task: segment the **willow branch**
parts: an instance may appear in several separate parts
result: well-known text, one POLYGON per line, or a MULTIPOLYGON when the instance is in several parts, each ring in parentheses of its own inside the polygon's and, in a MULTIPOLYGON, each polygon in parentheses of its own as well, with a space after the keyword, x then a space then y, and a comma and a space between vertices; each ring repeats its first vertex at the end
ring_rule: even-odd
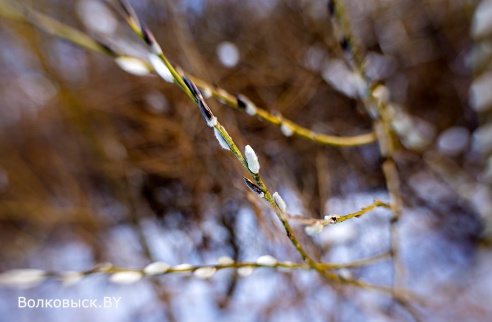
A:
MULTIPOLYGON (((55 20, 26 6, 22 5, 6 0, 0 0, 0 15, 19 22, 30 24, 43 31, 73 43, 86 49, 115 58, 126 57, 130 56, 117 52, 109 46, 100 41, 95 40, 86 34, 76 29, 55 20)), ((314 142, 319 144, 343 147, 348 147, 364 145, 372 143, 376 141, 376 134, 370 133, 353 136, 334 136, 315 132, 307 128, 301 126, 292 121, 273 114, 262 108, 254 105, 256 111, 255 115, 264 121, 281 128, 291 130, 291 134, 314 142)), ((242 112, 246 112, 237 97, 229 93, 220 87, 214 86, 192 75, 185 73, 186 76, 193 80, 202 91, 209 93, 213 97, 233 108, 242 112)), ((159 58, 165 63, 175 78, 179 86, 186 92, 186 88, 184 88, 177 71, 173 69, 171 65, 165 56, 158 54, 159 58)), ((135 21, 130 21, 130 27, 142 38, 145 36, 135 21)), ((151 65, 146 61, 135 57, 131 57, 147 67, 151 71, 155 73, 152 69, 151 65)))

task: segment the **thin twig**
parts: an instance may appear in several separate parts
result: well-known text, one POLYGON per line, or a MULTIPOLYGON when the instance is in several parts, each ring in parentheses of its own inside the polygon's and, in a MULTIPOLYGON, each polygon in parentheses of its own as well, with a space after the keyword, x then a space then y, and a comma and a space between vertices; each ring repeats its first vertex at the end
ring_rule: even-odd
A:
POLYGON ((322 219, 311 218, 299 215, 295 215, 287 214, 287 218, 290 220, 295 221, 302 224, 309 225, 321 224, 325 226, 331 224, 335 224, 340 223, 352 218, 357 218, 374 209, 380 207, 391 209, 391 205, 383 202, 376 198, 372 204, 363 208, 359 211, 345 215, 341 216, 337 215, 332 215, 326 216, 322 219))
MULTIPOLYGON (((383 172, 390 197, 393 216, 390 222, 391 246, 391 251, 393 259, 393 290, 396 299, 399 288, 399 284, 403 283, 404 277, 403 267, 398 258, 398 252, 397 223, 401 215, 402 209, 402 200, 399 177, 394 156, 398 140, 392 126, 392 119, 388 101, 377 97, 375 90, 377 87, 367 74, 361 49, 352 34, 348 18, 343 6, 339 0, 329 0, 328 5, 328 9, 335 33, 338 38, 341 49, 348 63, 356 74, 357 73, 363 81, 365 88, 359 91, 361 94, 361 99, 368 113, 371 117, 373 121, 373 128, 378 140, 381 154, 384 160, 382 166, 383 172)), ((418 320, 411 310, 408 311, 418 320)))

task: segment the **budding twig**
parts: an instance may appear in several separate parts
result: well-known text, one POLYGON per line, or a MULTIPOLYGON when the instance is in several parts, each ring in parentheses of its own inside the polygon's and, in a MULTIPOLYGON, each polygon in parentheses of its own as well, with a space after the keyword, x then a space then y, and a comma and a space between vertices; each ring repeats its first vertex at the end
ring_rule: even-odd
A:
MULTIPOLYGON (((203 91, 232 107, 251 115, 254 115, 267 122, 282 128, 284 133, 301 137, 319 144, 346 147, 364 145, 375 142, 376 138, 374 133, 343 137, 322 134, 300 126, 293 122, 272 114, 250 102, 250 104, 245 103, 247 99, 243 96, 235 97, 223 89, 211 85, 191 75, 187 74, 203 91)), ((28 23, 52 35, 62 38, 82 47, 115 58, 123 55, 115 51, 108 45, 94 39, 80 31, 61 23, 26 6, 22 6, 7 0, 0 0, 0 15, 22 22, 28 23)), ((119 1, 125 18, 129 25, 151 48, 151 52, 155 54, 169 70, 174 80, 190 95, 181 78, 162 53, 153 36, 146 27, 141 25, 132 7, 125 1, 119 1)), ((169 82, 171 81, 167 72, 163 73, 162 64, 156 64, 156 59, 148 57, 153 61, 154 68, 159 75, 169 82)), ((141 63, 148 66, 148 63, 142 60, 141 63)))
POLYGON ((399 177, 394 156, 398 142, 398 138, 393 128, 391 111, 387 100, 381 99, 379 91, 375 91, 377 88, 372 80, 368 77, 363 57, 352 35, 346 14, 343 7, 338 0, 329 0, 328 5, 328 10, 331 17, 332 24, 335 34, 340 39, 340 46, 348 63, 356 73, 360 75, 365 85, 365 90, 361 96, 362 101, 366 110, 373 120, 373 128, 378 140, 381 155, 384 159, 382 167, 391 201, 391 209, 393 213, 393 217, 390 222, 391 246, 391 252, 393 259, 393 286, 394 296, 397 297, 398 284, 402 282, 404 274, 402 266, 398 258, 398 246, 397 229, 396 225, 401 215, 402 209, 402 200, 399 177))
MULTIPOLYGON (((101 274, 108 275, 111 282, 118 284, 131 284, 139 281, 144 277, 154 277, 164 275, 183 273, 192 273, 197 278, 203 279, 212 277, 216 271, 226 269, 238 269, 238 274, 240 269, 248 267, 251 274, 257 268, 265 268, 283 270, 304 270, 309 269, 309 265, 303 263, 283 262, 270 255, 259 256, 255 262, 245 262, 235 261, 228 257, 222 257, 218 259, 217 264, 203 265, 192 265, 185 263, 172 266, 163 262, 153 262, 141 269, 132 269, 115 266, 109 263, 103 263, 85 271, 75 271, 53 272, 36 269, 17 269, 0 273, 0 286, 21 287, 32 287, 40 284, 49 279, 59 280, 62 284, 69 286, 77 283, 85 277, 96 274, 101 274)), ((385 258, 388 254, 384 253, 371 257, 347 263, 323 263, 319 265, 325 269, 338 269, 363 267, 385 258)), ((338 282, 354 285, 360 285, 364 288, 372 289, 382 291, 388 293, 386 288, 381 286, 364 283, 359 282, 355 280, 343 278, 333 273, 337 278, 338 282)), ((249 274, 241 274, 245 276, 249 274)))

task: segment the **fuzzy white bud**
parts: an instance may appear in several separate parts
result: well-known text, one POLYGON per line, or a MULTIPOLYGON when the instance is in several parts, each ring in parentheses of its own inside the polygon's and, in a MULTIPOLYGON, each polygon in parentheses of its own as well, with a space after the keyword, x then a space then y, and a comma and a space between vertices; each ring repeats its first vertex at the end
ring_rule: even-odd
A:
POLYGON ((200 279, 206 279, 210 278, 215 274, 216 270, 216 268, 212 267, 202 267, 197 269, 193 272, 194 276, 200 279))
POLYGON ((142 273, 135 271, 121 271, 123 272, 118 272, 111 275, 109 279, 112 283, 121 284, 129 284, 134 283, 138 281, 143 277, 142 273))
POLYGON ((352 278, 352 274, 349 269, 343 268, 338 271, 340 277, 344 278, 345 279, 352 279, 353 277, 352 278))
POLYGON ((309 226, 306 226, 305 229, 306 234, 311 235, 316 235, 322 232, 324 225, 320 222, 318 222, 314 224, 309 226))
POLYGON ((282 198, 278 193, 279 192, 275 192, 273 195, 273 199, 276 204, 281 211, 285 213, 286 211, 286 204, 284 200, 282 198))
POLYGON ((147 275, 157 275, 165 273, 170 267, 167 263, 161 262, 155 262, 148 265, 144 268, 144 273, 147 275))
POLYGON ((277 259, 270 255, 263 255, 265 256, 260 256, 256 261, 257 264, 265 266, 269 266, 273 267, 274 266, 278 263, 277 259))
POLYGON ((243 108, 247 114, 251 115, 252 116, 256 115, 257 111, 257 109, 254 103, 249 100, 248 98, 241 94, 239 94, 235 97, 237 98, 237 103, 238 107, 243 108))
POLYGON ((212 92, 209 87, 205 87, 201 89, 202 96, 207 99, 211 97, 212 97, 212 92))
POLYGON ((153 54, 149 54, 148 56, 149 60, 157 74, 166 81, 170 83, 174 83, 174 79, 173 76, 170 71, 164 63, 157 55, 153 54))
POLYGON ((187 263, 182 263, 184 264, 180 264, 173 267, 174 270, 179 271, 189 271, 192 267, 191 265, 187 263))
POLYGON ((244 109, 246 112, 248 114, 252 116, 256 115, 256 107, 254 103, 250 101, 247 97, 241 94, 237 94, 236 96, 237 102, 237 106, 244 109))
POLYGON ((286 123, 282 123, 281 128, 280 128, 283 135, 287 137, 291 137, 294 133, 293 129, 288 125, 286 123))
POLYGON ((390 97, 390 93, 387 87, 383 85, 378 85, 373 91, 372 93, 375 98, 382 103, 388 102, 390 97))
POLYGON ((7 286, 12 286, 23 287, 27 288, 36 286, 42 282, 46 279, 46 272, 38 269, 17 269, 9 271, 0 274, 0 285, 7 286))
POLYGON ((246 106, 245 110, 248 115, 253 116, 257 114, 257 109, 255 105, 250 102, 248 102, 248 104, 246 106))
POLYGON ((255 152, 251 147, 252 146, 248 145, 245 148, 245 156, 248 167, 248 168, 252 173, 257 174, 258 174, 260 169, 260 165, 257 156, 255 152))
POLYGON ((254 271, 254 267, 249 266, 245 266, 237 269, 237 272, 239 276, 244 277, 250 276, 254 271))
POLYGON ((122 56, 124 57, 119 57, 115 59, 116 64, 124 71, 137 76, 142 76, 149 75, 151 71, 150 71, 148 66, 141 60, 133 57, 128 57, 122 56))
POLYGON ((230 265, 234 263, 234 261, 231 257, 227 256, 222 256, 218 258, 218 263, 221 265, 230 265))
POLYGON ((227 142, 224 138, 221 132, 216 128, 214 128, 214 133, 217 140, 222 148, 226 150, 230 150, 230 148, 227 142))

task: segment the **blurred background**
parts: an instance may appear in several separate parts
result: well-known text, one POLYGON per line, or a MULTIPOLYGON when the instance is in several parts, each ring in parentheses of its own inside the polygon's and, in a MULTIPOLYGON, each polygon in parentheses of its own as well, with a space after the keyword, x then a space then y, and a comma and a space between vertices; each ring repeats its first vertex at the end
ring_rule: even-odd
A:
MULTIPOLYGON (((221 149, 196 107, 178 87, 151 76, 139 77, 121 71, 112 59, 51 36, 27 24, 0 16, 0 272, 23 267, 54 271, 84 271, 103 261, 126 268, 141 268, 158 259, 170 264, 213 264, 224 254, 240 261, 255 261, 259 255, 271 254, 282 261, 302 262, 273 213, 247 191, 241 176, 246 172, 232 155, 221 149)), ((400 176, 404 208, 398 227, 399 257, 405 272, 404 286, 426 300, 413 305, 424 321, 488 321, 492 315, 492 259, 490 248, 492 153, 492 1, 442 0, 362 1, 346 0, 342 2, 354 37, 360 45, 370 79, 387 86, 392 107, 398 111, 394 126, 402 142, 395 157, 400 176)), ((263 108, 322 134, 348 136, 369 133, 373 126, 358 96, 357 80, 345 63, 328 14, 326 1, 130 0, 141 20, 150 27, 170 61, 184 70, 233 94, 242 93, 263 108)), ((51 279, 32 289, 0 288, 0 321, 412 321, 408 312, 391 297, 349 286, 328 282, 312 271, 281 271, 262 268, 247 277, 238 277, 234 269, 221 271, 208 281, 176 274, 147 278, 126 287, 109 283, 106 275, 89 276, 69 288, 51 279), (119 309, 18 309, 17 297, 48 299, 122 297, 119 309)), ((334 213, 344 216, 372 203, 373 198, 389 201, 377 143, 347 148, 324 146, 295 136, 285 137, 277 127, 208 98, 209 105, 241 149, 249 143, 258 155, 266 185, 283 196, 291 213, 317 218, 334 213)), ((389 211, 379 210, 327 228, 318 236, 306 236, 302 226, 294 224, 294 231, 309 253, 321 261, 344 263, 384 253, 390 248, 389 211)), ((145 47, 115 11, 98 0, 18 1, 132 55, 145 57, 145 47)), ((367 266, 337 272, 373 284, 390 285, 393 273, 391 257, 367 266)))

